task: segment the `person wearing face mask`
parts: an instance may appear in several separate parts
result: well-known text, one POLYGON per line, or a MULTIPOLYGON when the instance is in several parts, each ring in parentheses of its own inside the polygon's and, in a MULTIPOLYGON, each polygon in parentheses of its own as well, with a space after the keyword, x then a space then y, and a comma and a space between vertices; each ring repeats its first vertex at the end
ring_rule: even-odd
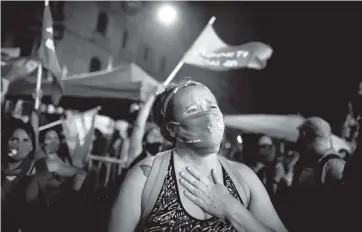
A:
POLYGON ((177 84, 170 84, 165 91, 157 95, 152 111, 155 122, 160 126, 163 137, 175 144, 173 149, 142 160, 131 169, 123 183, 118 196, 113 207, 109 228, 109 232, 154 231, 275 231, 282 232, 286 231, 273 206, 263 185, 253 171, 242 164, 230 161, 221 156, 217 155, 224 131, 223 115, 212 92, 203 84, 189 80, 185 80, 177 84))
POLYGON ((255 156, 255 160, 254 164, 249 167, 258 175, 258 176, 262 182, 265 186, 270 196, 270 197, 274 197, 278 187, 280 181, 285 173, 283 165, 276 157, 276 153, 273 146, 273 142, 271 138, 267 136, 262 136, 258 139, 257 152, 253 155, 255 156))
POLYGON ((81 163, 76 159, 70 157, 68 149, 65 144, 61 143, 60 133, 55 129, 51 129, 40 133, 40 140, 42 143, 42 150, 45 157, 37 160, 35 164, 36 173, 30 181, 26 189, 26 199, 32 210, 36 212, 37 217, 34 217, 32 221, 32 229, 39 232, 48 231, 76 231, 75 226, 79 225, 79 220, 76 216, 80 209, 80 205, 83 194, 81 190, 87 174, 84 170, 86 165, 81 163), (62 222, 59 224, 59 218, 62 218, 62 222))
POLYGON ((151 128, 147 130, 145 134, 143 139, 143 143, 144 149, 147 154, 147 157, 155 155, 163 150, 164 139, 158 127, 152 127, 151 128))
POLYGON ((134 160, 130 166, 130 168, 131 168, 143 159, 154 156, 163 150, 164 144, 164 140, 160 131, 156 126, 153 126, 147 130, 144 135, 142 144, 143 146, 143 150, 141 154, 134 160))
POLYGON ((2 157, 1 162, 1 179, 2 177, 1 188, 2 226, 1 231, 14 232, 18 232, 19 230, 28 231, 29 227, 28 207, 25 194, 27 186, 31 179, 31 175, 34 174, 34 160, 35 134, 33 129, 30 124, 25 124, 21 121, 16 119, 10 119, 5 126, 4 124, 5 129, 2 135, 2 140, 1 153, 2 157))
POLYGON ((65 163, 66 164, 70 164, 72 163, 68 149, 66 149, 66 145, 62 144, 59 132, 53 129, 50 129, 40 134, 40 140, 42 141, 43 145, 43 150, 48 160, 65 163))

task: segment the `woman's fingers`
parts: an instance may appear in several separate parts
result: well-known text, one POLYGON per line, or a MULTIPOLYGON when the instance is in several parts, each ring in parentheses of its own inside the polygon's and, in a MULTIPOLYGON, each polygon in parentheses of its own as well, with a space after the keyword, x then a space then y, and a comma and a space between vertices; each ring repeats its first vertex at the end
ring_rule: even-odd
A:
POLYGON ((209 186, 209 181, 205 178, 201 178, 201 180, 196 179, 196 177, 192 175, 187 172, 182 172, 181 171, 180 176, 195 187, 199 189, 205 193, 207 193, 207 190, 212 186, 209 186))
POLYGON ((203 193, 199 188, 195 187, 195 186, 184 179, 181 178, 180 181, 181 185, 183 186, 191 193, 195 196, 202 196, 203 194, 203 193))
POLYGON ((200 198, 192 194, 187 191, 184 191, 185 196, 190 200, 201 208, 204 209, 205 207, 204 201, 200 198))
POLYGON ((187 167, 186 169, 192 176, 198 180, 201 180, 201 176, 199 172, 196 170, 190 167, 187 167))
POLYGON ((210 183, 208 179, 204 177, 201 176, 199 172, 195 169, 190 167, 187 167, 186 169, 195 179, 200 181, 201 182, 206 186, 208 186, 210 183))

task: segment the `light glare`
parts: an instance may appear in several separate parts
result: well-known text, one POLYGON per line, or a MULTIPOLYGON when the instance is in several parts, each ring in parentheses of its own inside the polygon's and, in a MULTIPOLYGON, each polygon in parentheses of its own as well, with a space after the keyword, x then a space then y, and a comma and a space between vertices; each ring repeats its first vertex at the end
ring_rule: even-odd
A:
POLYGON ((243 143, 242 137, 239 135, 237 137, 237 142, 241 144, 243 143))
POLYGON ((175 9, 171 6, 169 5, 165 5, 160 8, 158 12, 158 18, 160 22, 166 25, 169 25, 173 23, 176 19, 177 13, 175 9))

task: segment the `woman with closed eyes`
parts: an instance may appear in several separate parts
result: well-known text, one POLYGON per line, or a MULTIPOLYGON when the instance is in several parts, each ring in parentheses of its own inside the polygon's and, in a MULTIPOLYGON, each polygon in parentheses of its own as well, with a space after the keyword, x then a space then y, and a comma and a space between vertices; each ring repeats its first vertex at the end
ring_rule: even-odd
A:
POLYGON ((175 145, 173 149, 142 160, 132 168, 125 179, 113 208, 109 230, 112 232, 153 231, 236 231, 261 232, 266 231, 285 232, 286 230, 279 218, 273 206, 263 185, 251 169, 242 164, 230 161, 217 155, 224 131, 223 115, 212 92, 203 84, 189 80, 185 80, 177 84, 170 84, 165 91, 157 96, 153 108, 153 116, 156 123, 160 126, 163 136, 175 145))

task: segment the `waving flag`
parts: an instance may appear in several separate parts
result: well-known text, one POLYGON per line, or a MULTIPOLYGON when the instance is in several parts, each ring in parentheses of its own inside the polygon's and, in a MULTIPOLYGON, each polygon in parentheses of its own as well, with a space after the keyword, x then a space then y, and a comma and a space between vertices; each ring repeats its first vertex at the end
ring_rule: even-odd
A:
POLYGON ((95 108, 88 111, 82 113, 72 112, 67 112, 67 116, 66 120, 64 120, 62 125, 67 144, 70 152, 73 156, 81 157, 85 157, 89 154, 91 146, 93 142, 93 134, 96 115, 98 114, 99 108, 95 108))
POLYGON ((260 70, 266 67, 267 61, 271 56, 273 51, 270 46, 260 42, 250 42, 237 46, 231 46, 222 41, 216 33, 212 25, 210 23, 200 35, 186 54, 183 61, 185 63, 203 68, 218 71, 223 71, 242 68, 247 68, 260 70))
POLYGON ((53 74, 53 82, 52 91, 53 95, 52 96, 52 100, 55 105, 58 105, 63 91, 63 84, 61 80, 62 72, 56 53, 55 48, 53 34, 53 22, 51 13, 48 2, 46 2, 44 11, 43 20, 42 41, 38 53, 40 61, 44 68, 45 68, 53 74))
POLYGON ((39 63, 35 58, 31 57, 21 57, 17 58, 11 58, 2 60, 1 67, 1 77, 6 79, 10 82, 12 82, 19 78, 26 77, 34 72, 37 68, 39 64, 39 63))

